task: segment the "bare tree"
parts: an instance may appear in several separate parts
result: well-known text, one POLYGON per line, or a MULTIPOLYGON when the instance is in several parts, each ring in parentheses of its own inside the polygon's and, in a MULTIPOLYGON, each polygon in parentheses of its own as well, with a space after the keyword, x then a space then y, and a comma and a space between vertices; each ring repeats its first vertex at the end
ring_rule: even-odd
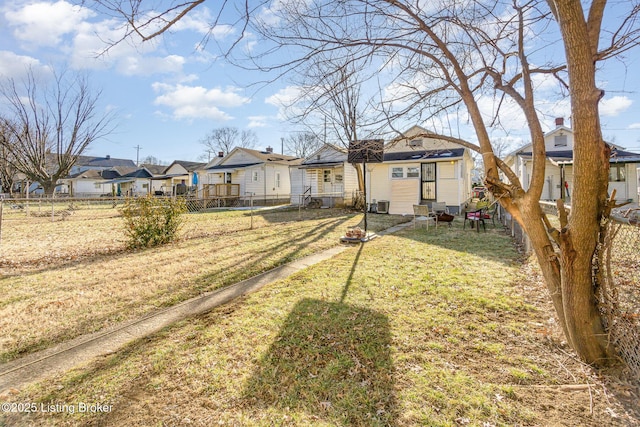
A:
POLYGON ((139 163, 142 165, 168 165, 168 162, 163 161, 152 155, 149 155, 142 159, 143 160, 139 163))
POLYGON ((223 127, 221 128, 214 129, 200 141, 206 148, 206 150, 209 154, 221 152, 225 155, 228 155, 235 147, 254 148, 257 143, 257 136, 252 130, 240 130, 234 127, 223 127))
MULTIPOLYGON (((570 344, 586 362, 605 365, 611 357, 611 349, 596 303, 595 290, 601 278, 595 266, 601 264, 606 221, 613 204, 607 197, 607 178, 609 166, 609 149, 603 141, 598 114, 598 105, 603 93, 595 84, 598 63, 619 55, 638 45, 640 5, 637 0, 611 3, 620 19, 609 21, 610 27, 604 28, 603 16, 608 5, 606 0, 539 0, 504 2, 494 0, 415 2, 388 0, 320 0, 312 2, 279 2, 272 4, 268 22, 259 20, 252 30, 263 37, 262 52, 253 51, 257 60, 273 57, 268 54, 281 50, 287 52, 288 62, 264 66, 269 69, 292 70, 330 52, 336 61, 349 57, 357 61, 366 58, 369 64, 387 73, 394 90, 385 108, 391 127, 400 119, 427 120, 451 113, 463 116, 475 129, 475 141, 468 141, 444 127, 425 135, 455 142, 480 153, 484 166, 486 184, 505 209, 523 226, 530 238, 561 325, 570 344), (545 178, 544 166, 546 158, 543 132, 536 102, 534 83, 537 76, 553 77, 570 92, 575 141, 573 206, 570 218, 559 203, 562 230, 554 229, 540 207, 539 202, 545 178), (533 168, 528 189, 523 188, 515 173, 496 156, 489 130, 498 120, 504 103, 511 103, 520 109, 529 128, 532 146, 533 168), (530 41, 550 39, 557 33, 554 21, 560 30, 558 38, 565 45, 565 58, 544 57, 530 41), (492 117, 487 117, 479 101, 485 95, 500 101, 492 117), (499 171, 508 178, 501 182, 499 171)), ((252 11, 245 7, 241 19, 245 24, 252 11)))
POLYGON ((284 142, 285 149, 290 153, 299 158, 306 158, 322 146, 322 142, 318 136, 311 132, 298 132, 300 133, 295 133, 287 137, 284 142))
POLYGON ((8 106, 7 116, 2 118, 3 136, 1 142, 4 150, 8 153, 11 165, 33 182, 39 182, 47 195, 53 193, 59 179, 66 176, 77 159, 92 142, 106 135, 111 131, 112 115, 108 113, 101 114, 98 110, 99 91, 91 92, 87 77, 82 75, 72 75, 68 72, 54 73, 50 87, 38 80, 31 69, 21 84, 10 78, 0 87, 0 93, 4 98, 8 106))
POLYGON ((12 138, 4 124, 0 120, 0 141, 7 141, 5 142, 0 142, 0 192, 12 194, 14 185, 16 181, 16 176, 18 172, 13 163, 12 158, 12 154, 6 146, 13 143, 12 138))
MULTIPOLYGON (((325 141, 336 141, 336 145, 348 149, 351 144, 361 139, 370 138, 376 133, 371 129, 378 121, 372 99, 363 94, 363 86, 367 79, 365 72, 365 65, 344 57, 333 58, 329 53, 321 53, 301 67, 296 67, 296 80, 301 89, 298 97, 293 101, 290 109, 293 113, 289 120, 304 123, 307 128, 323 128, 325 141)), ((360 165, 354 163, 358 176, 359 191, 364 191, 364 176, 360 165)))

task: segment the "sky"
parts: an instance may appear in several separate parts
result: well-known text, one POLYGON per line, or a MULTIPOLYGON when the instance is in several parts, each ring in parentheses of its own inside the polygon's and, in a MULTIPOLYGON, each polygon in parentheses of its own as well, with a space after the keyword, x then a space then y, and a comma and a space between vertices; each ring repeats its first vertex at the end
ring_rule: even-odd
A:
MULTIPOLYGON (((233 67, 216 53, 216 45, 228 43, 237 35, 238 28, 222 25, 208 33, 213 12, 204 7, 197 8, 168 33, 150 42, 135 44, 127 40, 108 48, 107 40, 119 40, 123 34, 119 24, 114 18, 64 0, 52 1, 0 1, 0 78, 22 79, 28 67, 36 70, 49 66, 87 72, 92 86, 102 91, 100 99, 101 108, 114 113, 116 130, 107 137, 93 143, 86 154, 140 160, 151 155, 168 164, 175 160, 198 160, 207 155, 200 141, 213 129, 228 126, 254 131, 258 138, 257 150, 272 146, 276 152, 281 152, 281 139, 297 130, 284 120, 279 100, 288 99, 295 90, 286 79, 279 79, 267 85, 259 84, 270 77, 233 67), (209 33, 210 39, 206 46, 201 43, 209 33)), ((611 61, 597 76, 606 94, 600 110, 605 139, 632 151, 640 151, 640 50, 630 52, 623 61, 611 61)), ((492 134, 496 138, 503 137, 517 146, 527 141, 528 132, 520 116, 515 112, 508 130, 492 134)), ((563 117, 569 123, 569 102, 556 102, 550 106, 543 123, 545 130, 552 130, 554 116, 563 117)), ((491 109, 492 100, 487 100, 487 108, 491 109)), ((613 14, 607 19, 617 19, 613 14)))

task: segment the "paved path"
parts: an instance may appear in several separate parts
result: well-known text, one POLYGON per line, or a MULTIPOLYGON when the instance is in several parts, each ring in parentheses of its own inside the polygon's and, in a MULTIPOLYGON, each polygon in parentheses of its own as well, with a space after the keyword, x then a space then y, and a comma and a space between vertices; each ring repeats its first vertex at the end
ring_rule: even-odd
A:
MULTIPOLYGON (((10 389, 18 389, 27 384, 41 380, 56 373, 65 371, 100 356, 104 356, 116 351, 128 343, 154 333, 182 319, 204 313, 220 305, 227 303, 240 296, 254 292, 268 284, 285 278, 296 272, 328 259, 346 250, 349 246, 337 246, 320 253, 311 255, 219 290, 204 294, 173 306, 93 334, 86 335, 10 362, 0 366, 0 395, 10 389)), ((377 236, 392 233, 413 223, 409 222, 392 227, 378 234, 377 236)))

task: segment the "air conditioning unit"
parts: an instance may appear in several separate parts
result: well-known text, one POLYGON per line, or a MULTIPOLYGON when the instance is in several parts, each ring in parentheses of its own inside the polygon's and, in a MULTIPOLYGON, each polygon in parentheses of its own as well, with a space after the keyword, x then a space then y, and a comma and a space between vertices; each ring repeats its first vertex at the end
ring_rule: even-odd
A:
POLYGON ((377 203, 377 212, 379 213, 383 213, 388 214, 389 208, 389 201, 379 200, 377 203))

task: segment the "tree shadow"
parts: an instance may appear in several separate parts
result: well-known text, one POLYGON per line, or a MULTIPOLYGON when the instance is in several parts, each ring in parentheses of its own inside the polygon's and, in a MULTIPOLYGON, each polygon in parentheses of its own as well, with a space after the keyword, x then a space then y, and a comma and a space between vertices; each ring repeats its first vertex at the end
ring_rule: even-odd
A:
POLYGON ((278 336, 259 362, 259 366, 247 382, 242 396, 247 405, 259 408, 270 406, 283 410, 305 412, 313 419, 344 425, 396 425, 397 407, 393 384, 393 367, 390 352, 391 339, 388 320, 385 315, 369 309, 350 305, 307 298, 298 302, 285 321, 278 336))

